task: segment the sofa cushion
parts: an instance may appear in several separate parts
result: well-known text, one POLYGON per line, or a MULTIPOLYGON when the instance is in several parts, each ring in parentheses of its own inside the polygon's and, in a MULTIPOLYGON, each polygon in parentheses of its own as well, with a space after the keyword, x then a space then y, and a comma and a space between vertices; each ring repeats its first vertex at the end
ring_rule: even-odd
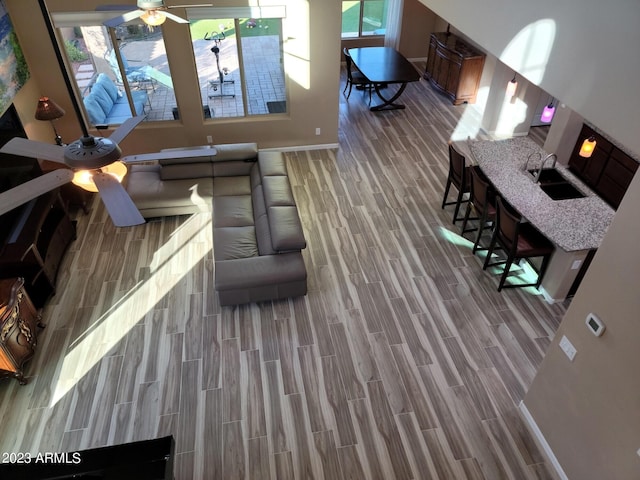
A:
POLYGON ((254 220, 251 197, 250 195, 230 196, 215 196, 215 187, 214 192, 215 199, 213 205, 214 224, 216 229, 220 227, 233 227, 254 225, 254 220))
POLYGON ((249 178, 245 176, 235 176, 231 177, 214 177, 214 196, 239 195, 251 195, 251 188, 249 178))
POLYGON ((111 99, 113 103, 117 102, 119 98, 123 96, 111 79, 104 73, 100 73, 95 83, 97 85, 101 85, 107 93, 111 99))
POLYGON ((265 199, 267 206, 295 205, 295 201, 291 189, 288 177, 284 176, 264 176, 262 184, 263 186, 265 199))
POLYGON ((172 180, 192 178, 200 178, 213 177, 213 169, 212 165, 209 161, 208 163, 197 163, 186 165, 166 165, 161 168, 160 177, 163 180, 172 180))
POLYGON ((271 241, 274 251, 282 252, 305 249, 306 244, 296 206, 274 206, 268 208, 268 217, 271 235, 271 241))
POLYGON ((94 98, 103 110, 105 117, 108 116, 114 104, 114 102, 109 95, 102 84, 95 83, 91 90, 90 96, 94 98))
POLYGON ((169 182, 160 181, 160 165, 135 165, 130 167, 130 172, 126 177, 126 189, 139 210, 173 207, 189 206, 196 205, 200 211, 210 211, 213 197, 213 186, 211 178, 174 180, 169 182))
POLYGON ((93 96, 89 95, 83 99, 84 106, 90 121, 93 125, 105 124, 106 116, 102 108, 98 102, 93 96))
POLYGON ((248 160, 257 158, 258 154, 257 143, 236 143, 234 144, 219 144, 215 145, 217 152, 214 161, 248 160))
POLYGON ((216 261, 231 260, 236 259, 258 257, 258 252, 255 233, 255 229, 252 225, 248 226, 234 227, 220 227, 216 225, 214 237, 214 253, 216 261))
MULTIPOLYGON (((121 103, 117 102, 119 103, 114 104, 106 119, 107 123, 112 124, 117 124, 122 123, 128 119, 132 117, 131 111, 130 107, 128 103, 121 103)), ((135 102, 134 104, 136 111, 136 115, 140 115, 144 113, 144 104, 140 102, 135 102)))

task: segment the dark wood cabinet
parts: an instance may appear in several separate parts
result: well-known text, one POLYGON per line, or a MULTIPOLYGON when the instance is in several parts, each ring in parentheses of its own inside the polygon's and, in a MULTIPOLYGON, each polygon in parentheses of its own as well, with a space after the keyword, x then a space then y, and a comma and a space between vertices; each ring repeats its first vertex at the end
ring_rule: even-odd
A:
POLYGON ((426 69, 424 76, 434 87, 449 96, 455 106, 464 103, 475 103, 480 80, 485 60, 485 55, 469 45, 456 36, 447 32, 431 33, 426 69))
POLYGON ((0 279, 0 377, 10 376, 15 378, 22 384, 26 383, 23 372, 23 365, 34 355, 37 342, 37 329, 42 326, 40 316, 24 288, 24 278, 0 279))
POLYGON ((569 168, 574 173, 607 202, 614 208, 618 207, 638 167, 639 163, 608 140, 587 125, 584 124, 569 161, 569 168), (585 158, 578 155, 584 139, 592 136, 596 139, 596 147, 590 158, 585 158))
POLYGON ((56 280, 61 260, 69 245, 76 237, 75 223, 71 221, 57 188, 39 197, 11 212, 8 222, 4 244, 0 245, 0 274, 2 278, 24 277, 25 288, 36 307, 41 308, 49 297, 55 292, 56 280))

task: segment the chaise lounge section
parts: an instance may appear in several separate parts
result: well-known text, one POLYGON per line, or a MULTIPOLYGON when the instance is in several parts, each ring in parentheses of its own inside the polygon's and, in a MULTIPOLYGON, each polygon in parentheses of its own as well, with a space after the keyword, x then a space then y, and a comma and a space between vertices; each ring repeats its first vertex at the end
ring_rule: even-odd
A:
POLYGON ((307 246, 290 184, 285 161, 281 152, 259 152, 255 143, 216 145, 216 154, 212 156, 165 160, 156 165, 131 165, 125 188, 145 218, 212 211, 215 269, 215 286, 221 306, 231 305, 301 296, 307 293, 307 273, 301 251, 307 246))

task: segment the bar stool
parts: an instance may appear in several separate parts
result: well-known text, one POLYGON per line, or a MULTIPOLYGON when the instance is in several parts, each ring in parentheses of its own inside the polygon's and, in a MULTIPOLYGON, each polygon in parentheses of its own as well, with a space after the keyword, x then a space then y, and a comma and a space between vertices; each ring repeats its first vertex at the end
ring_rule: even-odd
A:
POLYGON ((449 171, 447 179, 441 209, 446 206, 455 204, 453 219, 454 224, 459 220, 464 218, 458 216, 460 205, 469 201, 463 199, 464 194, 470 192, 470 181, 469 166, 467 166, 465 157, 455 149, 451 143, 449 143, 449 171), (452 184, 458 190, 458 194, 455 201, 447 202, 447 197, 452 184))
POLYGON ((554 250, 554 245, 530 224, 522 222, 522 216, 500 197, 498 195, 496 203, 497 210, 496 215, 496 223, 485 261, 483 266, 483 270, 490 266, 505 264, 498 288, 498 292, 505 288, 511 288, 531 286, 539 287, 545 273, 550 257, 554 250), (536 283, 526 284, 516 284, 504 285, 513 261, 519 259, 526 259, 533 269, 537 271, 538 277, 536 283), (490 263, 491 257, 497 242, 508 256, 505 261, 490 263), (542 263, 538 271, 529 259, 542 256, 542 263))
POLYGON ((467 206, 462 225, 462 234, 469 232, 477 231, 475 240, 472 252, 474 253, 478 250, 486 250, 479 247, 481 237, 484 230, 493 227, 495 220, 496 213, 495 202, 495 190, 488 179, 478 166, 472 166, 469 170, 471 175, 470 190, 470 200, 467 206), (479 227, 467 229, 467 224, 470 219, 470 215, 472 210, 476 212, 479 227))

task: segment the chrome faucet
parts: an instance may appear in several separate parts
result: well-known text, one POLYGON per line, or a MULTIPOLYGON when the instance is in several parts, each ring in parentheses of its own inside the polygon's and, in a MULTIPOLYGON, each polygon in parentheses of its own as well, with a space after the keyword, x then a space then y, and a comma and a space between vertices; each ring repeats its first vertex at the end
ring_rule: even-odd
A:
POLYGON ((538 170, 535 177, 535 183, 538 183, 539 181, 540 176, 545 164, 546 164, 547 160, 552 159, 552 168, 554 168, 556 164, 557 159, 557 155, 554 153, 547 155, 542 161, 538 170))
POLYGON ((526 172, 527 172, 528 165, 531 160, 532 156, 537 156, 539 160, 540 159, 542 158, 541 154, 538 152, 532 152, 527 158, 526 162, 525 162, 523 170, 526 172))

